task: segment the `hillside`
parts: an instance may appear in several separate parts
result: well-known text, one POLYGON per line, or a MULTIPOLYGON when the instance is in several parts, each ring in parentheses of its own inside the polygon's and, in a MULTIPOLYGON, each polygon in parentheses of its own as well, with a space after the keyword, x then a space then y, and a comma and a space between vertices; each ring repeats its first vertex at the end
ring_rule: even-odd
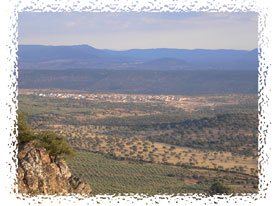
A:
POLYGON ((78 70, 61 70, 55 71, 51 70, 23 70, 19 71, 19 88, 45 88, 52 88, 80 90, 97 93, 115 93, 138 94, 166 94, 189 95, 210 94, 247 93, 257 93, 258 89, 257 80, 258 75, 257 71, 218 71, 214 70, 204 71, 145 71, 105 70, 78 70))
POLYGON ((18 55, 19 59, 19 68, 22 69, 49 70, 72 69, 108 69, 115 70, 119 69, 134 70, 148 70, 152 69, 157 70, 173 70, 177 69, 182 70, 206 70, 210 69, 225 70, 251 70, 256 71, 258 67, 257 48, 251 51, 239 50, 206 50, 198 49, 194 50, 178 49, 139 49, 123 51, 103 50, 94 48, 87 45, 63 46, 22 45, 19 45, 18 55), (159 59, 170 60, 164 62, 159 59))
POLYGON ((258 53, 257 49, 249 51, 243 50, 230 50, 222 49, 218 50, 196 49, 192 50, 182 49, 157 48, 159 49, 134 49, 122 51, 103 50, 109 54, 120 56, 136 58, 145 61, 150 61, 155 60, 161 58, 173 58, 180 59, 184 60, 190 64, 190 68, 194 69, 205 70, 209 69, 234 70, 253 70, 257 69, 258 65, 258 53))

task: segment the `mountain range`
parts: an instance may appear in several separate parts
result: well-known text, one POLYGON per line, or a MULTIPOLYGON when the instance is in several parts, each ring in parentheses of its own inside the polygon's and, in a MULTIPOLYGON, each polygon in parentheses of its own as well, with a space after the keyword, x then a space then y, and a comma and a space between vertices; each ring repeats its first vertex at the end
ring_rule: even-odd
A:
POLYGON ((19 88, 51 88, 84 90, 89 92, 108 93, 152 94, 169 94, 186 95, 232 93, 257 93, 258 89, 257 81, 258 75, 258 65, 257 50, 248 51, 238 50, 203 50, 167 49, 138 49, 123 51, 103 50, 97 49, 87 45, 65 46, 19 45, 18 58, 19 56, 19 88))
POLYGON ((120 51, 101 49, 97 49, 88 45, 62 46, 25 45, 19 45, 18 56, 20 69, 50 70, 71 69, 99 69, 122 70, 206 70, 210 69, 219 70, 257 70, 258 66, 258 53, 257 49, 249 51, 243 50, 217 50, 195 49, 194 50, 161 48, 157 49, 135 49, 120 51))

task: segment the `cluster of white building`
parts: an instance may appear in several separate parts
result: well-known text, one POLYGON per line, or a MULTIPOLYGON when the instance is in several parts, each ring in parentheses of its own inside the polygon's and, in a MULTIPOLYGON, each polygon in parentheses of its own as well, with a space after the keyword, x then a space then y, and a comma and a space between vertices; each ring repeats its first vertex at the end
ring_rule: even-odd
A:
POLYGON ((84 94, 64 93, 52 92, 46 93, 48 92, 35 92, 31 94, 37 95, 41 97, 48 97, 63 98, 80 99, 95 100, 120 101, 124 102, 131 101, 137 102, 156 101, 163 101, 167 102, 172 101, 184 101, 188 99, 188 98, 180 96, 174 95, 144 95, 138 94, 140 95, 130 94, 88 94, 90 93, 84 94))

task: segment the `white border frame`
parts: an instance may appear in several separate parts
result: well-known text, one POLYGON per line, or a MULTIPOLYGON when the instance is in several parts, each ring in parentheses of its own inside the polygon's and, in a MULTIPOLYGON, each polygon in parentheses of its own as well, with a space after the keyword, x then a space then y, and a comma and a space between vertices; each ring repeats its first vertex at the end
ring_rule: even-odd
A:
POLYGON ((0 9, 0 21, 1 25, 0 38, 0 62, 1 67, 0 72, 0 132, 1 142, 0 169, 1 173, 0 178, 0 191, 2 202, 5 202, 2 198, 7 200, 6 204, 30 205, 42 203, 42 205, 57 204, 64 205, 81 204, 86 205, 99 203, 106 205, 138 205, 143 204, 149 205, 156 204, 161 205, 174 204, 203 205, 208 204, 212 205, 216 204, 223 205, 252 205, 268 204, 269 200, 274 200, 272 190, 275 187, 272 175, 272 165, 275 165, 275 158, 271 151, 273 141, 272 136, 275 132, 275 128, 273 124, 275 118, 272 114, 275 104, 274 97, 274 83, 270 80, 275 77, 274 66, 274 62, 271 55, 275 48, 274 41, 270 36, 275 36, 274 26, 272 28, 272 22, 275 18, 274 11, 272 14, 272 0, 260 1, 262 0, 249 0, 245 1, 229 0, 220 1, 210 0, 193 1, 191 0, 139 0, 104 0, 106 1, 94 0, 81 1, 75 0, 50 0, 46 1, 32 0, 10 0, 1 4, 0 9), (16 157, 16 138, 17 132, 14 134, 14 124, 16 120, 16 112, 18 104, 17 99, 18 92, 17 87, 17 82, 18 72, 16 51, 17 53, 18 45, 17 39, 18 35, 17 27, 18 13, 23 11, 32 12, 67 12, 76 11, 105 12, 127 12, 131 11, 158 12, 188 12, 192 11, 211 12, 244 12, 251 11, 259 13, 258 34, 259 38, 258 47, 261 52, 259 56, 260 65, 258 82, 259 88, 259 168, 259 175, 260 181, 258 194, 241 194, 238 196, 222 196, 206 197, 200 194, 180 196, 162 195, 157 195, 153 197, 148 197, 134 194, 127 196, 100 195, 88 198, 80 195, 70 196, 49 196, 27 197, 17 193, 17 188, 15 184, 17 160, 16 157))

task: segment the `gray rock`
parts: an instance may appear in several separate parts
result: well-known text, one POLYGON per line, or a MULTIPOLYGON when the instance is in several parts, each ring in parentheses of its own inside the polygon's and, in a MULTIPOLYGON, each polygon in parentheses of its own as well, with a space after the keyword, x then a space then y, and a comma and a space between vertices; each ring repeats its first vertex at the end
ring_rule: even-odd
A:
POLYGON ((17 179, 18 178, 18 193, 33 194, 33 195, 40 194, 60 194, 77 193, 90 195, 92 194, 92 190, 89 185, 77 177, 73 176, 72 175, 64 159, 59 157, 55 157, 51 156, 47 153, 45 148, 39 148, 35 146, 37 142, 36 141, 32 141, 23 145, 19 145, 18 160, 17 179))

